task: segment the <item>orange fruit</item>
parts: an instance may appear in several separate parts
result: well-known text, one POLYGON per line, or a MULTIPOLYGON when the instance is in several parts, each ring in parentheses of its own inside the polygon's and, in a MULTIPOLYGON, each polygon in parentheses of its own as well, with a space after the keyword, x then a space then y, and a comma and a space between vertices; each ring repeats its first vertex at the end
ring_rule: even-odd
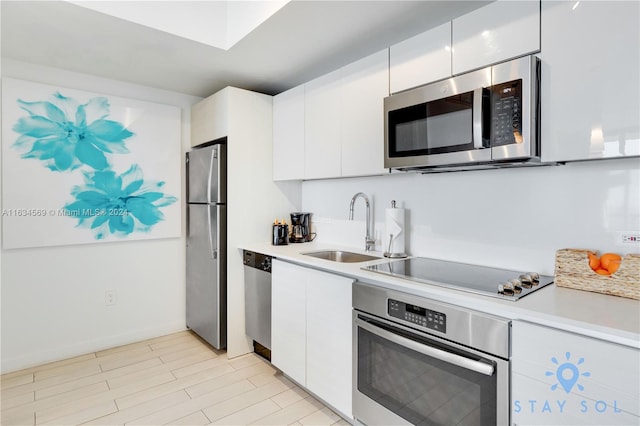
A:
POLYGON ((609 268, 609 263, 612 261, 621 261, 621 256, 615 253, 604 253, 600 258, 600 263, 601 267, 608 270, 609 268))
POLYGON ((593 271, 596 271, 600 266, 600 260, 596 254, 592 252, 588 252, 589 264, 589 265, 593 271))
POLYGON ((608 270, 610 274, 611 274, 615 273, 618 269, 620 265, 621 261, 619 260, 610 260, 608 266, 607 270, 608 270))
POLYGON ((597 272, 595 273, 602 275, 610 275, 610 272, 606 269, 600 268, 594 271, 597 272))

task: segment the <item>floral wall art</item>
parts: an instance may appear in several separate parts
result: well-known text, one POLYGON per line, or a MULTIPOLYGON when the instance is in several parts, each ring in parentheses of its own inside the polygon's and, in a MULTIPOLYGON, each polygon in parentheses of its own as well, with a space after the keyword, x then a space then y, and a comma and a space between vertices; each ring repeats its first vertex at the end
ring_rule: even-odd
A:
POLYGON ((4 249, 176 237, 180 236, 181 211, 178 199, 180 192, 180 109, 176 107, 91 93, 7 78, 2 80, 2 207, 3 245, 4 249))

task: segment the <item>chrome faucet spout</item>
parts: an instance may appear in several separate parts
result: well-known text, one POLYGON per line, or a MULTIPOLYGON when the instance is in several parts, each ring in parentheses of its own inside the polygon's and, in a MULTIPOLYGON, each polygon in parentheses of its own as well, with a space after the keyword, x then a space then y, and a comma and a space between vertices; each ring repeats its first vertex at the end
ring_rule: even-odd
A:
POLYGON ((369 199, 366 194, 359 192, 352 197, 350 202, 349 213, 349 220, 353 220, 354 214, 354 205, 357 198, 361 197, 365 200, 366 214, 366 225, 365 248, 366 251, 370 251, 374 248, 375 244, 375 240, 373 237, 371 215, 370 211, 371 207, 369 199))
POLYGON ((367 216, 369 213, 370 203, 368 198, 365 193, 359 192, 352 197, 352 198, 350 202, 349 215, 349 220, 353 220, 354 212, 354 206, 355 202, 358 197, 362 197, 365 201, 365 203, 367 210, 367 216))

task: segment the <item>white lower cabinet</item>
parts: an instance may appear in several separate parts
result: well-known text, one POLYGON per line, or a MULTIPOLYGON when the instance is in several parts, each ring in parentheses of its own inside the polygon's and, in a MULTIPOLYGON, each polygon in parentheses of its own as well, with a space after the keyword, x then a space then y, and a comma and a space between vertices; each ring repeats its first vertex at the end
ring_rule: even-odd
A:
POLYGON ((314 393, 329 403, 343 413, 351 416, 352 384, 352 279, 315 270, 306 269, 307 289, 307 387, 314 393))
POLYGON ((512 329, 512 423, 518 425, 636 425, 640 424, 640 350, 564 331, 520 321, 513 321, 512 329))
POLYGON ((306 381, 306 280, 304 276, 303 269, 288 263, 273 259, 272 266, 272 363, 295 381, 304 385, 306 381))
POLYGON ((352 279, 292 264, 274 259, 272 266, 272 363, 290 377, 349 418, 352 414, 352 303, 352 279))

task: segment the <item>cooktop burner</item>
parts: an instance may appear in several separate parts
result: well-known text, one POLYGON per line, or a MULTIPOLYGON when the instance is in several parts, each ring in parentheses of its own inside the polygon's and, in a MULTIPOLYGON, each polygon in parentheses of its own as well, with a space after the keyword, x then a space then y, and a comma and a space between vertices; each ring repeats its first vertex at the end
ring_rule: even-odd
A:
POLYGON ((433 259, 417 257, 364 267, 362 269, 423 283, 441 286, 514 301, 553 282, 553 277, 540 275, 534 272, 521 272, 433 259))

